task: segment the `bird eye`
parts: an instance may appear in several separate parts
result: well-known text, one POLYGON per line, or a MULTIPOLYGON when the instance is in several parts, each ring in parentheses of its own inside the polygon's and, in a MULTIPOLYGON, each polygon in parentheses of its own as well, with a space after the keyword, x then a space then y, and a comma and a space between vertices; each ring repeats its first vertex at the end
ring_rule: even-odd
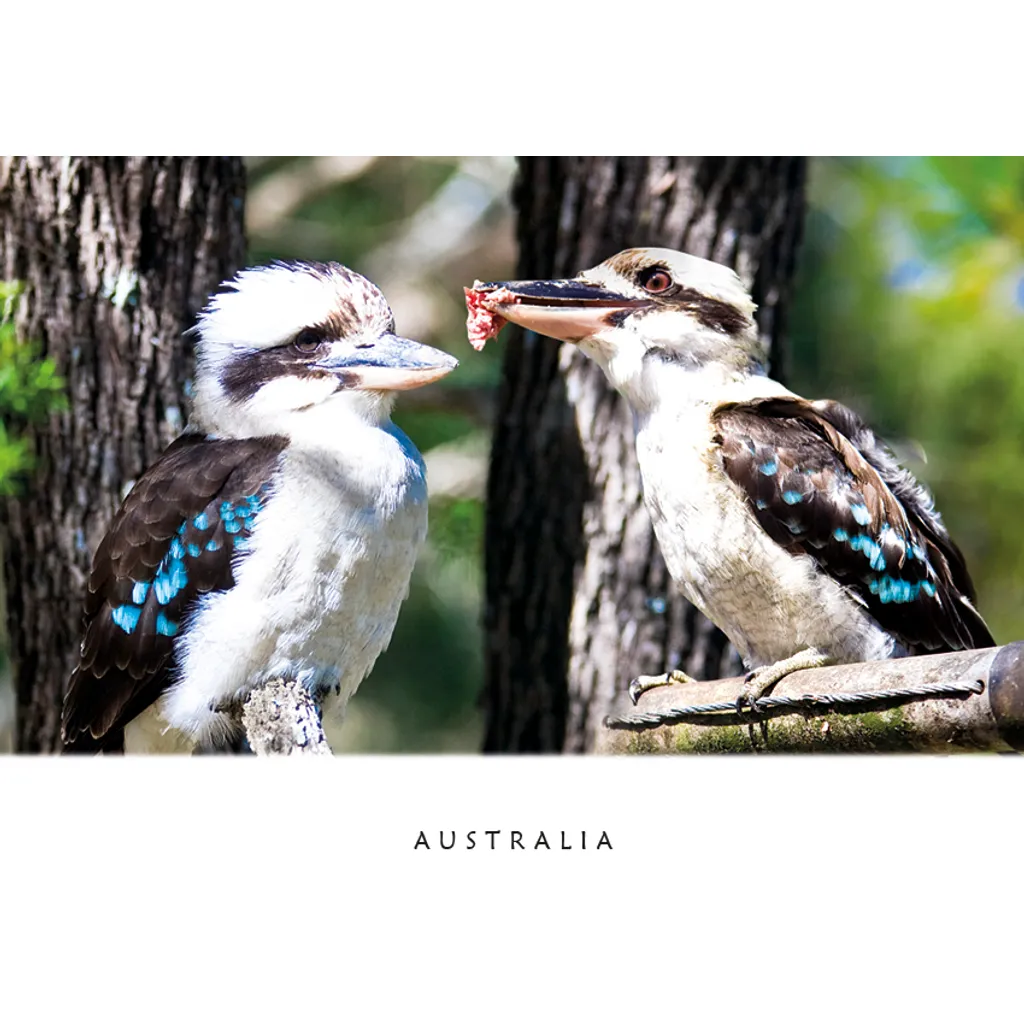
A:
POLYGON ((665 270, 654 268, 645 272, 640 279, 640 283, 643 288, 650 293, 655 294, 663 292, 671 286, 672 280, 670 276, 665 270))
POLYGON ((303 354, 312 354, 318 350, 323 343, 323 337, 319 332, 313 329, 303 329, 295 338, 292 343, 294 348, 299 352, 303 354))

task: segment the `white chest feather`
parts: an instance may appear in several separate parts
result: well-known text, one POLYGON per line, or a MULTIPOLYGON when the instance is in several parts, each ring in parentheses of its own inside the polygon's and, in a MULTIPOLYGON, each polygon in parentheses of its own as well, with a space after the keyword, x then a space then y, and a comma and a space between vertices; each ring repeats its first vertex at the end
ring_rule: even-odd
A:
POLYGON ((645 500, 666 565, 685 596, 727 634, 750 668, 770 663, 812 646, 845 662, 889 657, 893 643, 849 593, 818 570, 810 556, 790 554, 772 540, 753 517, 742 492, 725 476, 713 437, 710 404, 696 402, 637 417, 637 449, 645 500))
POLYGON ((346 455, 324 449, 288 448, 271 496, 255 524, 248 553, 235 569, 236 583, 232 590, 204 597, 179 651, 179 678, 161 703, 162 714, 173 726, 196 735, 219 728, 213 707, 239 698, 261 681, 283 675, 297 678, 308 686, 332 691, 328 709, 340 712, 389 642, 427 526, 427 495, 423 461, 405 435, 390 424, 387 428, 368 430, 358 445, 346 444, 346 455))

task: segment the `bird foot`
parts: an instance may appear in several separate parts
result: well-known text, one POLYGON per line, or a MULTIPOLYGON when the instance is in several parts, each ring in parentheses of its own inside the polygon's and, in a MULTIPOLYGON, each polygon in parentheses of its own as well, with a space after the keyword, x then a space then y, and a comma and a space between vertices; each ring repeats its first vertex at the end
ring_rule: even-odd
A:
POLYGON ((657 676, 639 676, 630 683, 628 690, 629 696, 633 704, 636 705, 641 695, 649 690, 666 685, 693 683, 695 680, 684 672, 677 670, 657 676))
POLYGON ((744 686, 736 702, 737 710, 741 711, 746 707, 756 711, 756 702, 767 693, 769 689, 786 676, 798 670, 823 667, 833 663, 834 659, 813 648, 808 648, 790 657, 748 672, 744 680, 744 686))

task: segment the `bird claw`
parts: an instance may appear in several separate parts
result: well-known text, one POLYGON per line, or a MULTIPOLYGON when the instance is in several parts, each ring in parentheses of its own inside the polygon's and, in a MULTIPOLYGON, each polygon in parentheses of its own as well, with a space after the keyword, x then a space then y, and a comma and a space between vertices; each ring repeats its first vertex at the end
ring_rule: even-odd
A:
POLYGON ((657 676, 638 676, 629 683, 628 692, 631 702, 636 705, 641 695, 649 690, 663 686, 690 683, 696 681, 685 673, 677 670, 657 676))
POLYGON ((747 713, 754 714, 759 713, 760 709, 758 705, 759 696, 743 692, 737 696, 735 704, 737 713, 742 715, 747 713))
POLYGON ((736 701, 737 713, 743 714, 746 709, 750 713, 758 713, 760 709, 758 705, 759 700, 773 684, 776 680, 770 677, 767 682, 759 682, 762 674, 757 669, 747 672, 744 678, 744 686, 736 701))
POLYGON ((751 689, 749 686, 744 688, 742 692, 736 697, 736 709, 738 714, 749 713, 755 713, 759 710, 757 704, 760 694, 756 689, 751 689))
POLYGON ((752 713, 760 711, 759 702, 781 679, 793 672, 802 669, 820 667, 831 663, 832 659, 814 648, 808 648, 788 658, 749 671, 744 678, 744 687, 736 702, 737 711, 741 713, 746 706, 752 713))

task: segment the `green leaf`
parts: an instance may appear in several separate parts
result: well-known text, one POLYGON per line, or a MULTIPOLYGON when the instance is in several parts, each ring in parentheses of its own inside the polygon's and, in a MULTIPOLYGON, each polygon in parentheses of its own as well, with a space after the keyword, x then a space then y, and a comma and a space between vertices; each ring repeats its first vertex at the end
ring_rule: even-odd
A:
POLYGON ((0 281, 0 493, 9 494, 15 492, 32 466, 32 448, 28 434, 31 427, 44 423, 53 413, 67 409, 65 385, 52 359, 42 356, 39 344, 18 339, 12 320, 15 305, 23 289, 18 282, 0 281))

